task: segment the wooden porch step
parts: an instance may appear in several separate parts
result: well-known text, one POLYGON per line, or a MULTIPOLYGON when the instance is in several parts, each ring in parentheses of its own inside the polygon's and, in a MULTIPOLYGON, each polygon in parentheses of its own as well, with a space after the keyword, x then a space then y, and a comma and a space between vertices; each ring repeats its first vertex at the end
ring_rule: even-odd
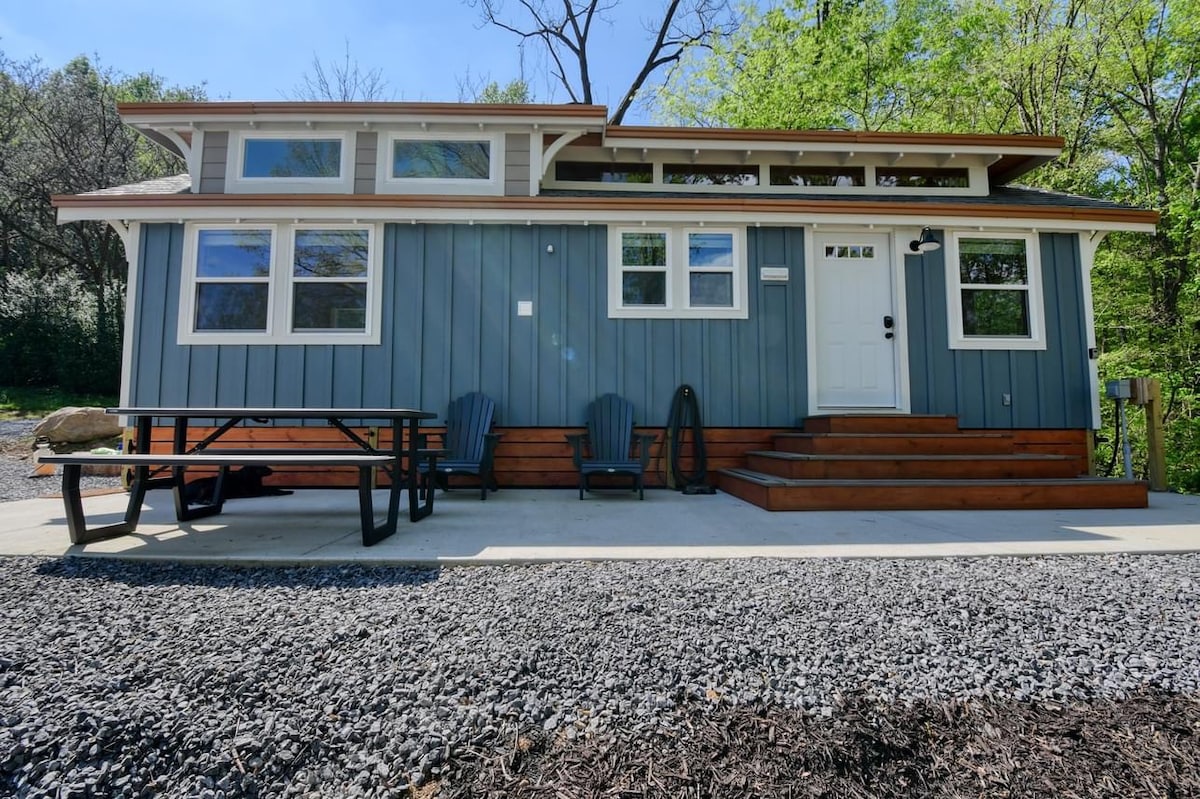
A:
POLYGON ((987 455, 928 455, 835 455, 756 451, 747 454, 747 466, 749 470, 789 479, 877 479, 900 480, 925 479, 1032 479, 1071 478, 1079 475, 1076 459, 1070 456, 1017 454, 987 455))
POLYGON ((1059 509, 1072 508, 1142 508, 1148 505, 1147 482, 1101 478, 1084 478, 1033 480, 792 480, 743 469, 723 469, 718 474, 718 488, 765 509, 775 511, 818 510, 1059 509))
POLYGON ((1006 432, 973 432, 948 434, 940 433, 787 433, 774 435, 774 448, 779 451, 812 454, 876 455, 906 454, 911 455, 950 455, 1011 454, 1012 436, 1006 432))
POLYGON ((928 434, 935 433, 952 434, 959 431, 958 417, 947 415, 892 414, 850 414, 848 415, 822 415, 805 417, 802 422, 803 431, 807 433, 923 433, 928 434))

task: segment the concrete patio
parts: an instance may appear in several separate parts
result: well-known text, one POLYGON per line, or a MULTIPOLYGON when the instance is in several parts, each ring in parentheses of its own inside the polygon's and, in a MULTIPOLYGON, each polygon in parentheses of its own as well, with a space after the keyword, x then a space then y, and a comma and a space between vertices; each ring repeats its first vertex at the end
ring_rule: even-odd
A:
MULTIPOLYGON (((222 515, 182 525, 175 520, 169 491, 150 492, 138 533, 81 546, 70 545, 61 498, 44 498, 0 504, 0 555, 83 556, 270 564, 310 564, 348 562, 443 565, 547 561, 664 558, 702 558, 925 557, 1200 551, 1200 496, 1151 493, 1150 508, 1135 510, 814 512, 770 513, 728 495, 688 496, 663 490, 648 491, 643 503, 627 493, 590 495, 580 502, 574 490, 502 490, 483 503, 474 490, 438 494, 434 516, 414 525, 403 519, 396 535, 373 547, 362 548, 357 523, 357 500, 354 491, 309 490, 289 496, 231 500, 222 515)), ((90 526, 118 521, 127 497, 121 493, 84 498, 90 526)))

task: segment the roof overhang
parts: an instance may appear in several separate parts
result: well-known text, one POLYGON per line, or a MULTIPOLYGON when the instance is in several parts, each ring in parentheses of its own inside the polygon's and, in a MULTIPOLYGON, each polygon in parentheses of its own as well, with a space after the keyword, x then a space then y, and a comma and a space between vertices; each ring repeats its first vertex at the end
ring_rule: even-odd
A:
POLYGON ((600 224, 657 221, 741 223, 750 225, 811 223, 856 225, 985 226, 989 228, 1038 228, 1062 230, 1154 232, 1158 212, 1135 209, 1024 205, 994 205, 942 202, 867 201, 782 198, 689 197, 681 198, 583 197, 458 197, 423 195, 174 195, 154 197, 104 196, 55 196, 59 222, 117 219, 142 222, 176 222, 214 220, 285 220, 304 219, 378 221, 401 223, 420 222, 600 224))

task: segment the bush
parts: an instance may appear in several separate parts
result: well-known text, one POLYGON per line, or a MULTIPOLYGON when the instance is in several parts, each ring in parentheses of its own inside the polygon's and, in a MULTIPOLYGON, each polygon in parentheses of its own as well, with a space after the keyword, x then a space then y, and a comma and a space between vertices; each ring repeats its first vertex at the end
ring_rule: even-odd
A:
POLYGON ((0 374, 5 384, 17 386, 57 386, 68 391, 116 394, 120 383, 122 290, 116 283, 104 287, 104 314, 98 313, 97 297, 74 276, 66 275, 39 277, 27 274, 10 273, 0 277, 0 374))

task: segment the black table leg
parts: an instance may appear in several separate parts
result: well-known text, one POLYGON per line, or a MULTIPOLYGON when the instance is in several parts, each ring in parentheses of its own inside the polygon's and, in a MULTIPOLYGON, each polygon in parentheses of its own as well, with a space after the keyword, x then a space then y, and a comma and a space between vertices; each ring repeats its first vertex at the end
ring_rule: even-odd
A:
MULTIPOLYGON (((190 521, 218 514, 223 511, 223 486, 226 469, 222 467, 215 485, 212 504, 195 507, 191 507, 187 497, 186 467, 176 465, 172 470, 172 485, 177 521, 190 521)), ((188 421, 187 417, 176 417, 174 426, 173 447, 173 454, 184 454, 188 452, 187 439, 188 421)))
MULTIPOLYGON (((419 431, 419 419, 409 419, 407 487, 409 499, 410 520, 414 523, 430 515, 433 511, 435 490, 425 492, 424 502, 420 503, 419 488, 419 462, 420 456, 419 431)), ((432 459, 430 466, 430 479, 435 473, 436 459, 432 459)))
POLYGON ((375 526, 372 492, 372 479, 374 466, 361 466, 359 470, 359 496, 363 546, 371 546, 391 536, 396 531, 399 514, 399 499, 400 483, 398 479, 393 480, 390 490, 387 517, 383 524, 375 526))
POLYGON ((134 478, 131 484, 129 500, 123 521, 110 525, 87 529, 80 491, 81 464, 64 464, 62 489, 70 539, 73 544, 85 544, 98 540, 134 532, 137 526, 145 493, 148 471, 146 466, 135 467, 134 478))

